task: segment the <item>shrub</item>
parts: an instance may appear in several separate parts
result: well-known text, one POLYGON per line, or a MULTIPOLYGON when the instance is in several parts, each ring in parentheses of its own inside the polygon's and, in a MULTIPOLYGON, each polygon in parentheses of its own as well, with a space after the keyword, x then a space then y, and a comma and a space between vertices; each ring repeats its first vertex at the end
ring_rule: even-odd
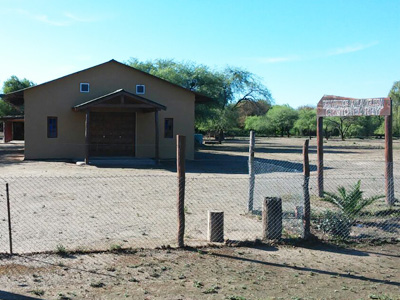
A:
POLYGON ((62 257, 68 256, 69 253, 68 252, 65 247, 66 246, 61 245, 63 244, 58 244, 56 248, 56 254, 60 255, 58 256, 64 256, 62 257))
POLYGON ((367 206, 373 203, 373 202, 386 196, 382 195, 379 195, 368 198, 363 198, 363 191, 361 191, 361 180, 360 180, 348 191, 342 186, 338 186, 338 194, 328 192, 324 192, 325 198, 320 199, 331 203, 339 208, 348 218, 353 219, 360 215, 360 211, 367 206))
POLYGON ((326 211, 320 216, 319 228, 325 233, 329 234, 335 237, 344 239, 349 237, 351 229, 352 224, 352 220, 345 214, 340 212, 326 211))

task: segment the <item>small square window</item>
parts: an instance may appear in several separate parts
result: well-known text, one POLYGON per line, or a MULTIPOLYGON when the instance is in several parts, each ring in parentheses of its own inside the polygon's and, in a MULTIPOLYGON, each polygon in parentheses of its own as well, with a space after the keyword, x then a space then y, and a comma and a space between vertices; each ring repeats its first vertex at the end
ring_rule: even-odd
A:
POLYGON ((136 85, 136 94, 145 94, 145 85, 136 85))
POLYGON ((57 117, 48 117, 47 120, 47 137, 50 138, 57 138, 58 133, 57 124, 57 117))
POLYGON ((164 138, 173 138, 173 118, 165 118, 164 127, 164 138))
POLYGON ((89 93, 89 83, 80 83, 80 92, 85 93, 89 93))

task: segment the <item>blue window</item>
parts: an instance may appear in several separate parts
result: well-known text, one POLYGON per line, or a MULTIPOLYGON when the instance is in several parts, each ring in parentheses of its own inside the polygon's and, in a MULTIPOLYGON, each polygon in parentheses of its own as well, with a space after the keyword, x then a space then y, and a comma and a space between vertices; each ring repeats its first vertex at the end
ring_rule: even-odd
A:
POLYGON ((80 92, 85 93, 89 93, 89 83, 80 83, 80 92))
POLYGON ((136 85, 136 94, 145 94, 145 85, 136 85))
POLYGON ((47 137, 50 138, 57 138, 58 130, 57 121, 57 117, 48 117, 47 120, 47 137))
POLYGON ((173 138, 173 118, 165 118, 164 127, 164 138, 173 138))

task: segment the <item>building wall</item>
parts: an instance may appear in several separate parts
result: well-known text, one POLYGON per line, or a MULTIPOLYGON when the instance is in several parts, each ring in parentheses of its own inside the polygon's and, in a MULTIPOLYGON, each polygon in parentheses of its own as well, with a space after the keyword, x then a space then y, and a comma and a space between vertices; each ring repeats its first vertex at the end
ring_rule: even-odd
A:
MULTIPOLYGON (((76 105, 122 88, 131 93, 135 93, 137 84, 146 84, 146 93, 144 97, 166 106, 168 110, 159 112, 160 152, 160 157, 164 159, 176 157, 176 134, 186 135, 187 139, 187 159, 194 159, 194 117, 195 95, 190 92, 136 70, 112 61, 87 70, 82 71, 25 91, 24 95, 25 103, 25 159, 83 159, 85 152, 85 112, 73 112, 72 107, 76 105), (47 120, 49 116, 58 118, 58 138, 47 138, 47 120), (174 138, 164 138, 164 118, 174 118, 174 138), (80 93, 80 83, 90 83, 90 93, 80 93)), ((145 158, 155 157, 155 128, 154 113, 147 113, 137 112, 136 139, 136 157, 145 158)))

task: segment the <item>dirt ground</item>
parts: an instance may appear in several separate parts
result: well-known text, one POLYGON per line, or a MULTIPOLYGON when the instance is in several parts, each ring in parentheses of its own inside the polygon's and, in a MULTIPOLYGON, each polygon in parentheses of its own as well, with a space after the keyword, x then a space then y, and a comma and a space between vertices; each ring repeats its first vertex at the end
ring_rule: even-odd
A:
MULTIPOLYGON (((134 254, 120 253, 75 254, 65 257, 53 254, 37 254, 0 257, 0 299, 275 299, 400 299, 400 274, 399 243, 377 246, 366 246, 356 249, 345 249, 321 244, 310 248, 289 246, 241 248, 218 248, 178 250, 141 250, 134 254)), ((18 253, 35 251, 54 250, 61 244, 69 250, 78 248, 99 250, 122 247, 142 247, 147 240, 151 247, 166 245, 175 239, 176 168, 174 161, 164 161, 160 166, 129 164, 76 166, 73 162, 35 161, 23 161, 23 143, 0 144, 0 180, 11 182, 14 223, 14 246, 18 253)), ((235 138, 220 145, 205 145, 197 152, 195 161, 187 162, 187 205, 185 209, 187 222, 186 240, 190 245, 205 243, 207 209, 225 210, 226 215, 225 231, 230 239, 255 239, 260 233, 260 219, 245 216, 248 180, 247 169, 248 140, 235 138)), ((257 172, 258 187, 255 194, 261 198, 272 193, 294 196, 284 210, 293 210, 301 197, 302 138, 257 138, 256 143, 256 158, 260 167, 257 172)), ((331 187, 363 178, 363 186, 369 193, 381 191, 384 166, 383 140, 330 140, 325 145, 326 177, 335 179, 331 187)), ((8 239, 5 210, 0 210, 0 234, 2 253, 8 251, 8 239)), ((312 139, 310 147, 310 157, 312 177, 316 174, 316 140, 312 139)), ((395 167, 400 155, 400 142, 394 141, 395 167)), ((0 205, 5 208, 4 191, 0 190, 0 205)), ((400 168, 395 168, 395 180, 400 174, 400 168)), ((398 238, 398 227, 393 227, 396 231, 390 233, 398 238)), ((311 194, 315 185, 311 181, 311 194)), ((257 199, 255 205, 261 205, 257 199)))
POLYGON ((179 250, 140 250, 135 253, 117 253, 75 254, 65 257, 54 254, 31 255, 0 259, 0 299, 166 299, 342 299, 400 299, 400 244, 388 244, 376 246, 365 246, 349 249, 320 244, 308 247, 296 246, 264 246, 232 248, 228 247, 179 250))

